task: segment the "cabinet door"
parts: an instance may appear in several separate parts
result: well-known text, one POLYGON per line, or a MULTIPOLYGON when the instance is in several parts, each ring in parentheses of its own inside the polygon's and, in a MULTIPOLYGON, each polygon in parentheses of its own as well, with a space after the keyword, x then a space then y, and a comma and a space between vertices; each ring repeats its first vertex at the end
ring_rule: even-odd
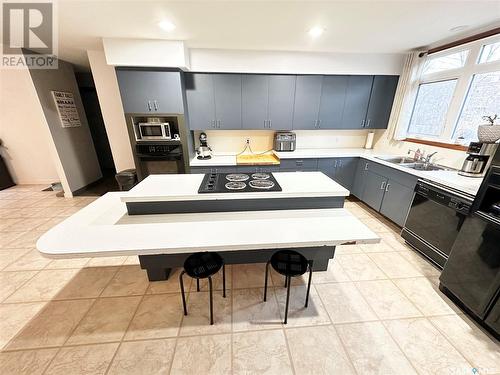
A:
POLYGON ((380 212, 385 216, 400 226, 403 226, 413 198, 414 190, 393 180, 388 180, 385 189, 385 194, 381 205, 380 212))
POLYGON ((296 76, 288 75, 270 75, 269 78, 268 111, 269 127, 275 130, 289 130, 292 128, 296 80, 296 76))
POLYGON ((237 74, 213 74, 214 83, 215 109, 217 124, 217 129, 241 129, 241 92, 242 88, 241 81, 241 75, 237 74))
POLYGON ((317 129, 322 83, 323 76, 297 76, 294 105, 293 128, 298 130, 317 129))
POLYGON ((338 159, 336 158, 322 158, 318 160, 318 170, 322 172, 332 179, 335 179, 336 168, 338 163, 338 159))
POLYGON ((386 129, 387 127, 399 78, 399 76, 375 76, 374 79, 366 119, 366 128, 379 129, 386 129))
POLYGON ((362 158, 357 161, 357 166, 354 178, 354 181, 351 193, 358 198, 362 199, 365 187, 366 173, 369 167, 369 162, 362 158))
POLYGON ((242 129, 261 129, 268 128, 268 106, 269 78, 265 75, 242 75, 242 129))
POLYGON ((304 159, 281 159, 280 164, 280 171, 318 171, 318 159, 312 158, 306 158, 304 159))
POLYGON ((335 171, 335 180, 342 186, 350 191, 353 187, 355 174, 357 167, 357 158, 339 158, 337 164, 335 171))
POLYGON ((324 76, 322 84, 321 99, 319 111, 319 128, 324 129, 340 129, 342 124, 342 118, 348 80, 348 76, 343 76, 339 75, 337 76, 324 76))
POLYGON ((213 76, 209 74, 187 73, 185 76, 185 85, 189 126, 190 130, 198 130, 211 129, 215 128, 216 123, 215 120, 215 106, 213 76))
POLYGON ((373 80, 373 76, 354 76, 349 76, 343 113, 341 129, 359 129, 364 128, 373 80))
POLYGON ((182 95, 181 81, 179 72, 171 72, 131 70, 122 70, 118 69, 116 71, 121 97, 125 113, 165 113, 180 114, 184 113, 182 95))
POLYGON ((384 195, 387 182, 386 178, 372 172, 368 170, 365 177, 365 188, 362 197, 362 201, 363 201, 377 211, 380 211, 380 209, 384 195))

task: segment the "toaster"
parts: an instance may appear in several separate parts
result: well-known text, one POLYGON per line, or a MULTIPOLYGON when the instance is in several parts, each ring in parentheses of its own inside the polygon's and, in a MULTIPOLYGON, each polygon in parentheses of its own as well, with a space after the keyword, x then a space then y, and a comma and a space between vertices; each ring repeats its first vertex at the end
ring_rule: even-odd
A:
POLYGON ((296 134, 292 132, 276 132, 274 136, 274 150, 279 152, 284 151, 294 151, 296 147, 296 134))

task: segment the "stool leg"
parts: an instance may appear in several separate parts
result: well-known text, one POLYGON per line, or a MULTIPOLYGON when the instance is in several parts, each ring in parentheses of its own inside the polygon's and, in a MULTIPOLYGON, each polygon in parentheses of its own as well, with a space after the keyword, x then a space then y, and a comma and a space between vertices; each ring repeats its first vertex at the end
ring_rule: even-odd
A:
POLYGON ((222 267, 223 285, 223 298, 226 298, 226 284, 225 269, 225 265, 224 263, 222 267))
POLYGON ((308 305, 308 301, 309 297, 310 289, 312 278, 312 267, 313 263, 312 259, 309 263, 309 274, 307 290, 306 295, 305 306, 307 309, 308 305))
POLYGON ((268 271, 270 262, 269 261, 266 263, 265 278, 264 295, 264 302, 266 302, 267 298, 267 294, 268 276, 268 271))
POLYGON ((212 285, 212 281, 211 277, 208 277, 209 287, 209 300, 210 318, 210 325, 213 325, 213 298, 212 285))
POLYGON ((200 284, 199 279, 196 279, 197 285, 197 292, 201 291, 200 290, 200 284))
POLYGON ((291 278, 292 277, 288 276, 286 277, 287 283, 287 292, 285 308, 285 313, 284 324, 287 324, 287 320, 289 303, 290 290, 291 278))
POLYGON ((179 279, 181 291, 183 305, 184 315, 187 315, 187 310, 185 296, 184 286, 183 279, 183 275, 185 274, 185 270, 180 273, 179 279))

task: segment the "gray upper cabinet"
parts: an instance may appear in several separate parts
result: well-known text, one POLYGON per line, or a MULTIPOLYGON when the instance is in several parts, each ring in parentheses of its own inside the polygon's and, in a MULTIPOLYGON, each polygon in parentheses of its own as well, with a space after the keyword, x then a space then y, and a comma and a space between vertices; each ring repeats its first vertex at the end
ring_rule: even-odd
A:
POLYGON ((373 85, 366 117, 365 127, 375 129, 383 129, 387 128, 397 86, 399 78, 398 76, 375 76, 374 78, 373 85))
POLYGON ((153 113, 180 114, 184 113, 182 95, 181 76, 181 72, 155 71, 149 71, 126 69, 117 69, 116 72, 124 110, 125 113, 153 113))
POLYGON ((241 102, 242 97, 241 94, 242 88, 241 75, 237 74, 213 74, 214 84, 215 105, 216 121, 216 129, 241 129, 242 122, 241 121, 242 117, 241 102))
POLYGON ((365 127, 366 117, 373 81, 373 76, 367 76, 351 75, 348 79, 342 122, 341 129, 359 129, 365 127))
POLYGON ((214 88, 213 81, 213 75, 209 74, 197 74, 187 73, 185 76, 185 85, 188 117, 190 129, 196 130, 214 129, 216 124, 214 88))
POLYGON ((269 127, 268 109, 269 95, 269 77, 265 75, 242 75, 242 127, 245 129, 264 129, 269 127))
POLYGON ((268 113, 269 127, 275 130, 288 130, 292 128, 296 82, 296 76, 288 75, 269 75, 268 113))
POLYGON ((293 129, 317 129, 319 125, 318 117, 321 97, 322 85, 323 76, 297 76, 294 106, 293 123, 293 129))
POLYGON ((342 118, 348 80, 348 76, 324 76, 323 78, 318 121, 318 127, 322 129, 340 129, 342 124, 342 118))

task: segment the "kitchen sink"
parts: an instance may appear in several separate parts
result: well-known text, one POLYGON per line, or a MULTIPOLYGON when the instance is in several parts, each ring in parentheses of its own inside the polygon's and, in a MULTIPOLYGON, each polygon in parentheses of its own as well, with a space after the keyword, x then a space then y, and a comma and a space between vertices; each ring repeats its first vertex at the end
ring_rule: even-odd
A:
POLYGON ((410 168, 415 170, 428 171, 443 171, 450 170, 452 169, 448 168, 438 165, 430 163, 410 163, 412 164, 407 164, 401 165, 406 168, 410 168))
POLYGON ((409 157, 403 157, 405 156, 401 157, 375 157, 378 159, 392 163, 396 164, 400 164, 415 163, 415 161, 413 158, 409 157))

